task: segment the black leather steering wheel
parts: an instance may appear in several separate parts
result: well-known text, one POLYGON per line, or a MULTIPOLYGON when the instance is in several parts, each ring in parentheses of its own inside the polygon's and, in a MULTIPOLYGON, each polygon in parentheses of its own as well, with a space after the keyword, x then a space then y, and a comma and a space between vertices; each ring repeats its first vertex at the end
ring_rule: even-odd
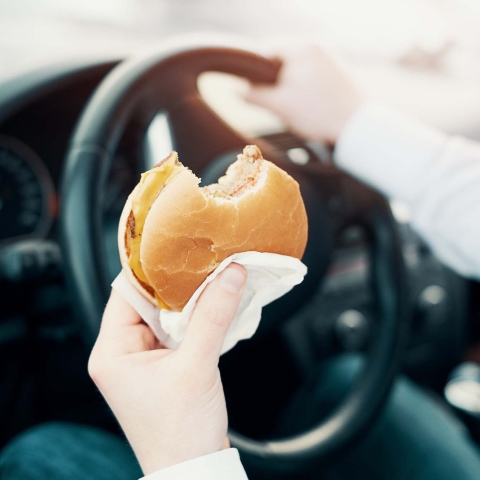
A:
MULTIPOLYGON (((197 78, 203 71, 221 71, 248 78, 251 82, 274 83, 279 69, 279 63, 252 52, 240 49, 208 44, 200 46, 185 44, 164 49, 139 58, 123 62, 108 74, 90 99, 76 127, 66 159, 62 190, 61 220, 62 248, 75 309, 83 325, 87 342, 92 345, 97 335, 103 311, 110 288, 107 277, 101 223, 102 196, 113 156, 127 123, 134 119, 147 127, 160 109, 168 112, 174 143, 182 161, 196 173, 204 171, 212 160, 231 152, 238 152, 250 141, 230 128, 204 103, 197 89, 197 78)), ((388 394, 399 360, 400 328, 405 297, 402 257, 393 219, 387 202, 375 192, 356 184, 358 188, 341 190, 354 207, 349 221, 364 224, 370 236, 372 282, 379 321, 376 338, 368 352, 366 368, 349 395, 328 418, 308 431, 294 437, 271 441, 253 440, 233 431, 229 432, 232 446, 238 447, 245 462, 258 464, 267 469, 299 471, 311 463, 329 458, 356 438, 375 418, 388 394)), ((265 156, 287 170, 299 180, 306 201, 310 227, 309 246, 304 260, 310 270, 304 287, 296 287, 281 308, 271 310, 279 321, 291 315, 316 288, 324 273, 330 251, 325 218, 318 204, 313 204, 309 195, 316 195, 309 179, 322 173, 322 169, 314 165, 303 171, 296 171, 278 151, 266 144, 261 144, 265 156)))

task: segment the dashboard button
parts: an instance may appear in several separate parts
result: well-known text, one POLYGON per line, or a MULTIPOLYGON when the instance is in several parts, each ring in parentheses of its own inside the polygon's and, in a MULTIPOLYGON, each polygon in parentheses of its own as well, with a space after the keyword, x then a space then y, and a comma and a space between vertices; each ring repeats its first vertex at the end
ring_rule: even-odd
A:
POLYGON ((336 334, 343 348, 350 351, 358 350, 364 347, 368 339, 370 328, 368 319, 364 313, 354 309, 350 309, 341 313, 337 318, 335 324, 335 328, 336 334))
POLYGON ((419 295, 417 302, 418 313, 419 313, 421 322, 433 325, 437 325, 449 318, 446 310, 448 295, 447 291, 442 286, 436 285, 430 285, 422 290, 419 295))

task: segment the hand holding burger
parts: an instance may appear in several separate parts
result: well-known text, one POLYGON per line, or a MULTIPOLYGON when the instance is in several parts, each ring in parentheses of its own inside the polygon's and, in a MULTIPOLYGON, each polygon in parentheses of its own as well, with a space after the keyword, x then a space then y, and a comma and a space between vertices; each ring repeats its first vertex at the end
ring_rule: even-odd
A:
POLYGON ((220 353, 226 333, 238 307, 246 277, 246 271, 239 265, 232 264, 204 290, 197 304, 181 348, 175 351, 163 348, 150 329, 130 305, 114 289, 106 308, 100 333, 91 355, 89 363, 89 373, 117 418, 146 475, 169 466, 221 450, 229 446, 226 438, 228 421, 224 395, 218 364, 220 353))
MULTIPOLYGON (((253 251, 283 254, 301 258, 307 241, 307 217, 298 184, 288 174, 263 158, 258 147, 248 146, 217 184, 200 188, 198 178, 179 162, 175 152, 144 174, 127 201, 119 225, 119 247, 124 271, 132 285, 157 308, 180 311, 211 272, 226 258, 235 253, 253 251)), ((132 307, 114 290, 106 308, 100 333, 90 358, 89 372, 117 418, 134 450, 145 474, 204 455, 218 451, 229 445, 226 437, 228 421, 223 389, 218 368, 218 361, 227 332, 238 308, 246 280, 246 271, 242 266, 232 263, 209 284, 200 296, 188 325, 185 337, 178 350, 166 349, 132 307)))

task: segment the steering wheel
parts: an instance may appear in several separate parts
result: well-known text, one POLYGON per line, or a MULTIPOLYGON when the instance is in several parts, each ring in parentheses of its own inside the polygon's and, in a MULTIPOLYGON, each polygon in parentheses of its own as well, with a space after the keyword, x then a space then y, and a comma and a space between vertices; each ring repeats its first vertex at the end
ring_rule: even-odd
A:
MULTIPOLYGON (((113 156, 128 122, 141 122, 145 129, 160 110, 167 111, 175 146, 181 160, 196 173, 201 173, 216 159, 225 159, 227 154, 239 151, 252 140, 243 137, 227 125, 204 103, 197 89, 197 78, 204 71, 220 71, 240 76, 257 83, 275 83, 280 63, 250 51, 232 47, 198 43, 172 46, 120 64, 109 73, 95 91, 84 110, 74 132, 66 159, 62 189, 61 220, 61 238, 67 277, 76 311, 83 326, 87 342, 92 345, 96 337, 110 288, 106 267, 102 234, 102 198, 113 156)), ((295 167, 273 147, 256 139, 265 157, 287 170, 299 181, 306 204, 310 227, 308 247, 304 259, 309 269, 305 283, 264 311, 262 322, 279 324, 292 315, 315 291, 326 270, 331 247, 332 229, 314 186, 315 179, 329 174, 331 194, 343 199, 350 207, 343 223, 362 223, 368 232, 371 248, 371 280, 379 322, 375 339, 368 350, 366 367, 351 392, 329 417, 305 432, 289 438, 267 441, 254 440, 234 431, 229 432, 231 444, 239 449, 244 462, 256 464, 267 470, 300 471, 311 463, 327 459, 348 445, 374 420, 388 394, 399 361, 400 329, 405 296, 402 256, 394 222, 387 202, 376 193, 354 181, 346 182, 336 169, 323 167, 319 164, 295 167)))

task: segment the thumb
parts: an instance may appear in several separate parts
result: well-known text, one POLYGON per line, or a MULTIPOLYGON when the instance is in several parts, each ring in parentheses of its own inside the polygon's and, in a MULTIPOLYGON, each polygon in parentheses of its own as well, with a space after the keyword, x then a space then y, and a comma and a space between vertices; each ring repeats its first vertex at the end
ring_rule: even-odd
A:
POLYGON ((216 366, 220 356, 225 337, 238 308, 245 284, 247 274, 245 268, 237 264, 232 263, 212 282, 208 285, 200 297, 190 320, 185 337, 180 348, 181 353, 190 357, 195 361, 208 362, 216 366))

